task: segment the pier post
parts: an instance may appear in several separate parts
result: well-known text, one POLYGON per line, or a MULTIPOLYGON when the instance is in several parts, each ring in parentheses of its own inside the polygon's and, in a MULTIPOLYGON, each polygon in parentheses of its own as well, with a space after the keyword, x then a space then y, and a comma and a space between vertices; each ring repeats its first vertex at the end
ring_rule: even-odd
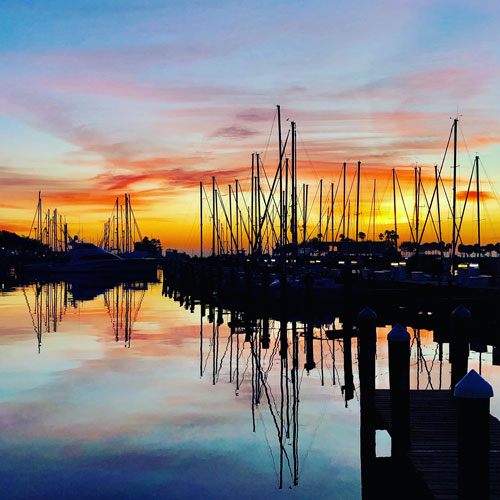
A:
POLYGON ((343 272, 344 295, 345 307, 350 309, 351 305, 352 297, 352 270, 351 266, 346 264, 344 267, 343 272))
POLYGON ((245 264, 245 277, 246 297, 249 303, 252 303, 253 299, 253 293, 252 276, 252 272, 251 265, 248 261, 245 264))
POLYGON ((313 342, 314 338, 314 324, 311 318, 305 326, 305 333, 306 355, 306 364, 305 362, 304 367, 309 375, 311 370, 315 369, 316 365, 314 358, 314 346, 313 342))
POLYGON ((358 364, 360 384, 360 446, 362 499, 374 498, 378 491, 374 486, 376 479, 374 472, 374 468, 376 456, 376 433, 374 421, 375 368, 376 348, 376 323, 377 315, 372 309, 365 307, 358 315, 358 364))
POLYGON ((216 273, 217 271, 216 278, 216 288, 219 298, 223 288, 223 267, 220 261, 218 259, 217 264, 217 268, 216 273))
POLYGON ((391 409, 392 431, 392 440, 391 453, 393 458, 400 458, 405 457, 409 449, 410 441, 409 376, 410 354, 410 334, 402 325, 396 324, 388 334, 389 364, 390 393, 391 409))
POLYGON ((345 384, 343 387, 343 392, 346 406, 347 408, 348 401, 352 400, 354 396, 354 384, 352 364, 352 345, 353 323, 352 279, 352 270, 351 265, 346 264, 344 268, 344 308, 342 316, 343 341, 344 349, 343 355, 344 361, 344 366, 345 384))
POLYGON ((479 375, 474 369, 455 385, 454 395, 457 399, 458 407, 458 472, 459 500, 473 499, 478 500, 489 500, 489 472, 490 438, 489 426, 490 420, 490 399, 493 395, 493 390, 490 384, 479 375))
POLYGON ((305 337, 306 355, 306 362, 304 366, 308 374, 317 366, 314 360, 314 325, 313 302, 313 278, 311 274, 307 273, 304 278, 305 292, 305 314, 306 320, 304 336, 305 337))
POLYGON ((270 338, 269 323, 269 319, 267 316, 263 318, 263 325, 261 341, 262 345, 262 348, 266 350, 269 349, 270 345, 270 338))
POLYGON ((359 332, 358 339, 359 373, 362 399, 360 403, 362 407, 373 408, 373 402, 375 386, 375 368, 376 346, 376 325, 377 315, 370 307, 365 307, 358 315, 358 326, 359 332))
POLYGON ((313 294, 313 278, 311 274, 307 273, 304 278, 305 292, 305 296, 306 314, 312 316, 313 294))
POLYGON ((268 307, 269 301, 269 286, 271 281, 270 276, 269 268, 265 267, 262 272, 262 294, 266 308, 268 307))
POLYGON ((469 346, 467 339, 467 334, 470 327, 471 319, 471 313, 465 306, 459 305, 452 313, 452 335, 450 341, 451 380, 451 388, 452 392, 456 385, 467 373, 468 366, 469 346))
POLYGON ((346 306, 344 311, 343 324, 343 345, 344 349, 343 352, 344 374, 344 386, 342 387, 346 409, 348 405, 348 402, 354 398, 354 383, 352 363, 352 346, 353 324, 350 307, 346 306))

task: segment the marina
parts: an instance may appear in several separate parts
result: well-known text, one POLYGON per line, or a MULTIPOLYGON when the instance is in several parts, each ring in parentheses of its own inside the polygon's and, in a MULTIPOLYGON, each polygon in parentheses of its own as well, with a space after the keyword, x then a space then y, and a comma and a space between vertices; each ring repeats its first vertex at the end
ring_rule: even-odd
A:
POLYGON ((300 392, 304 375, 318 379, 320 387, 338 388, 345 412, 356 404, 359 433, 356 464, 349 472, 349 498, 465 499, 500 499, 500 484, 497 480, 500 424, 489 412, 493 388, 483 377, 483 352, 498 367, 500 317, 496 307, 500 294, 500 259, 495 245, 481 246, 479 156, 475 157, 463 206, 458 210, 456 184, 458 119, 454 119, 441 167, 435 166, 435 186, 429 204, 419 168, 415 168, 414 211, 410 219, 397 172, 392 170, 394 228, 385 230, 376 242, 376 178, 367 232, 359 231, 361 165, 359 161, 349 189, 346 181, 347 163, 341 167, 342 197, 340 221, 335 219, 337 193, 333 182, 324 204, 322 179, 319 184, 318 221, 309 231, 308 187, 302 185, 302 206, 298 198, 296 126, 293 120, 283 142, 279 105, 275 114, 278 130, 279 160, 274 178, 268 178, 259 153, 252 154, 250 193, 244 191, 237 179, 224 200, 214 176, 210 200, 201 181, 199 185, 199 254, 192 256, 170 248, 163 254, 160 240, 143 238, 128 194, 117 199, 96 245, 71 236, 57 209, 43 213, 41 192, 32 225, 33 237, 24 253, 11 252, 12 261, 4 265, 4 294, 23 294, 37 339, 37 354, 43 357, 47 335, 55 335, 70 307, 82 310, 84 302, 104 301, 114 342, 132 351, 134 344, 149 337, 134 332, 148 287, 170 304, 180 303, 183 319, 199 313, 199 379, 209 378, 214 387, 223 380, 234 386, 234 397, 250 400, 251 434, 256 434, 261 420, 275 473, 277 489, 303 487, 299 441, 302 399, 300 392), (440 192, 450 201, 440 174, 453 137, 453 171, 451 243, 443 243, 440 192), (473 177, 476 181, 477 245, 463 246, 461 234, 473 177), (399 241, 397 210, 404 207, 411 241, 399 241), (212 241, 208 257, 204 252, 204 212, 208 208, 212 241), (430 219, 438 241, 421 243, 430 219), (423 352, 421 331, 428 332, 424 347, 435 351, 431 362, 423 352), (386 455, 380 454, 376 436, 385 431, 386 455), (478 398, 469 384, 486 387, 484 399, 478 398), (478 353, 478 370, 469 371, 472 352, 478 353), (351 191, 356 184, 354 217, 351 222, 351 191), (385 365, 379 365, 378 352, 386 350, 385 365), (420 213, 421 197, 426 198, 427 210, 420 213), (269 442, 268 425, 278 449, 269 442), (355 225, 355 238, 350 238, 350 225, 355 225), (416 388, 410 380, 412 371, 416 373, 416 388), (303 220, 300 244, 298 219, 303 220), (375 484, 383 478, 382 493, 375 484), (439 364, 439 379, 432 373, 439 364), (219 337, 225 327, 226 342, 219 337), (387 332, 379 339, 378 330, 387 332))
POLYGON ((500 3, 487 1, 353 2, 120 1, 38 2, 4 0, 0 20, 0 446, 0 500, 500 500, 500 107, 500 3))

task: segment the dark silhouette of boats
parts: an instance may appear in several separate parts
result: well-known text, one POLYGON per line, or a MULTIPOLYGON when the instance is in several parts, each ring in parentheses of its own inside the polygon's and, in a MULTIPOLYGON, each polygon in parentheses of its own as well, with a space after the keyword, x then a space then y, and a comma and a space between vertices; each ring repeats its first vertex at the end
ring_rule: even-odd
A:
POLYGON ((140 256, 136 256, 132 254, 125 257, 118 256, 91 243, 77 241, 72 243, 72 247, 70 251, 59 260, 43 263, 26 265, 24 269, 26 273, 75 274, 85 273, 96 274, 100 276, 119 275, 121 276, 133 273, 152 273, 156 272, 158 262, 156 258, 140 256))

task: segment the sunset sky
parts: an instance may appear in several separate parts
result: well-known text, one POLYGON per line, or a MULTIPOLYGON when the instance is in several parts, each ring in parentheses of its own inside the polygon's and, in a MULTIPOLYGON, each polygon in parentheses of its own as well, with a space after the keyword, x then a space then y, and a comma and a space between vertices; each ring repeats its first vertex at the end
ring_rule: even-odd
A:
MULTIPOLYGON (((454 115, 459 115, 459 199, 463 199, 475 154, 481 156, 482 241, 500 241, 500 185, 500 6, 499 2, 381 1, 235 2, 195 1, 3 1, 0 20, 0 228, 28 234, 41 189, 45 208, 57 208, 67 219, 71 233, 96 241, 117 197, 129 192, 142 233, 160 238, 164 247, 199 250, 199 180, 209 183, 214 174, 222 187, 238 178, 245 188, 249 183, 251 152, 261 152, 268 175, 276 170, 277 152, 276 124, 270 137, 276 103, 281 105, 285 135, 291 119, 298 123, 298 183, 309 183, 312 197, 320 178, 337 184, 342 162, 347 161, 351 179, 357 160, 362 161, 361 229, 366 231, 374 178, 377 178, 377 230, 392 228, 391 168, 397 169, 410 212, 413 205, 413 167, 421 167, 428 197, 433 189, 434 164, 440 164, 454 115)), ((475 243, 475 195, 464 219, 464 242, 475 243)), ((402 239, 408 239, 408 226, 402 205, 398 215, 402 239)), ((450 241, 449 210, 443 204, 444 240, 450 241)), ((450 193, 451 155, 444 164, 443 176, 450 193)), ((429 226, 426 240, 435 238, 429 226)))

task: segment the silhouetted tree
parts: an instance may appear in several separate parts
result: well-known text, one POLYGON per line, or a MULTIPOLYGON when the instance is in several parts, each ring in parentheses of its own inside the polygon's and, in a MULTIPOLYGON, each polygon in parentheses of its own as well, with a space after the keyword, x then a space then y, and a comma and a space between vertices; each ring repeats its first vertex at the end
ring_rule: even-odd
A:
POLYGON ((162 251, 162 247, 161 243, 159 239, 152 238, 150 241, 148 237, 144 237, 142 241, 134 243, 134 250, 139 251, 144 251, 152 255, 161 255, 162 251))
POLYGON ((395 230, 385 230, 383 236, 386 242, 389 246, 393 246, 395 248, 397 244, 398 236, 395 230))

